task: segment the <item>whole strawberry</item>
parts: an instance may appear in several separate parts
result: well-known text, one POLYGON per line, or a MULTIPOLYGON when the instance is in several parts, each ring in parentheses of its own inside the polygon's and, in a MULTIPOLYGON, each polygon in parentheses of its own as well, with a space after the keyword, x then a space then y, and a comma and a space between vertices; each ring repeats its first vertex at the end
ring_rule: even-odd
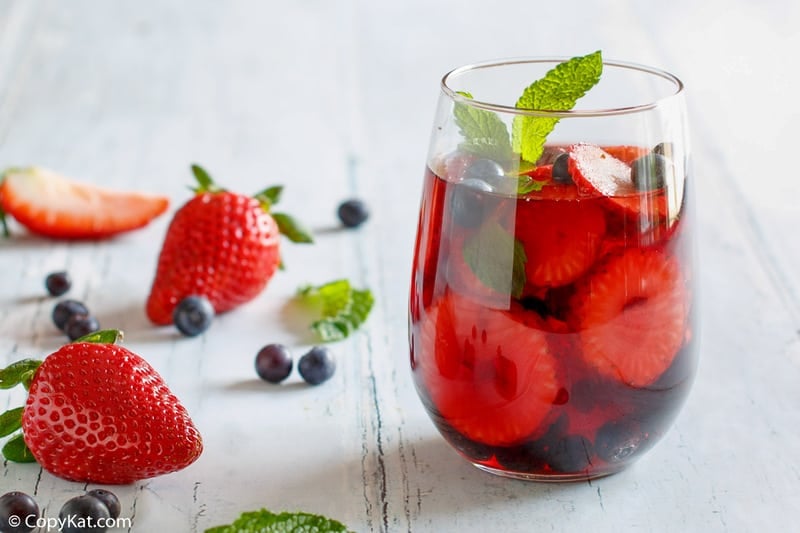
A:
POLYGON ((202 441, 186 410, 168 388, 158 373, 141 357, 120 346, 106 342, 110 334, 116 337, 118 332, 104 331, 89 336, 100 342, 78 342, 66 345, 50 355, 42 362, 25 360, 0 371, 0 385, 6 387, 20 381, 30 389, 21 417, 18 408, 3 415, 10 421, 12 431, 21 426, 22 434, 12 438, 2 449, 6 458, 15 461, 35 460, 51 474, 72 481, 105 484, 124 484, 180 470, 194 462, 202 452, 202 441))
POLYGON ((270 209, 279 199, 282 187, 271 187, 251 197, 219 188, 201 167, 194 165, 192 169, 198 183, 195 196, 178 210, 170 224, 161 251, 155 277, 146 306, 146 314, 153 323, 161 325, 172 324, 175 307, 186 297, 193 295, 205 296, 211 303, 216 313, 228 311, 255 298, 265 287, 280 264, 279 232, 295 242, 312 242, 311 237, 288 215, 281 213, 270 213, 270 209))

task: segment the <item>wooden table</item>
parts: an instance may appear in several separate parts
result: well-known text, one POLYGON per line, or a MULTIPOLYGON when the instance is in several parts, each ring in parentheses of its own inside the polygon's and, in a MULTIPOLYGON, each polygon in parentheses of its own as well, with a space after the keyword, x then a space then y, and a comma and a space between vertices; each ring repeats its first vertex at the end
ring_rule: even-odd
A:
MULTIPOLYGON (((229 187, 252 193, 270 184, 286 184, 282 207, 305 221, 318 234, 315 246, 284 246, 286 267, 255 302, 218 318, 207 335, 190 339, 148 323, 143 309, 169 213, 141 231, 100 243, 64 243, 35 238, 14 225, 15 237, 0 244, 0 365, 25 355, 43 357, 65 341, 49 320, 54 300, 43 295, 45 274, 66 267, 76 282, 70 295, 85 301, 106 326, 124 329, 127 347, 149 359, 184 402, 205 438, 205 453, 192 467, 178 473, 115 489, 135 532, 198 532, 252 509, 301 510, 333 516, 358 531, 796 531, 800 508, 800 264, 797 162, 800 76, 794 64, 800 43, 798 3, 676 0, 665 6, 623 0, 602 6, 579 2, 371 2, 358 0, 277 2, 0 0, 0 166, 36 164, 109 187, 162 192, 173 199, 171 212, 188 198, 189 163, 199 162, 229 187), (701 367, 690 399, 666 439, 627 472, 593 482, 553 485, 509 481, 482 473, 458 457, 438 436, 414 392, 408 365, 406 301, 422 173, 440 76, 454 66, 485 59, 526 55, 576 55, 599 49, 608 57, 655 65, 676 72, 688 85, 697 199, 702 334, 701 367), (252 365, 257 350, 269 342, 284 342, 299 355, 314 343, 290 299, 298 286, 344 277, 375 292, 378 302, 365 329, 333 347, 340 363, 334 379, 319 387, 304 386, 296 376, 278 388, 257 381, 252 365), (374 216, 358 231, 337 230, 336 204, 351 195, 367 199, 374 216)), ((57 479, 33 465, 2 464, 0 491, 21 490, 34 495, 49 517, 86 486, 57 479)), ((0 409, 20 402, 22 395, 0 395, 0 409)))

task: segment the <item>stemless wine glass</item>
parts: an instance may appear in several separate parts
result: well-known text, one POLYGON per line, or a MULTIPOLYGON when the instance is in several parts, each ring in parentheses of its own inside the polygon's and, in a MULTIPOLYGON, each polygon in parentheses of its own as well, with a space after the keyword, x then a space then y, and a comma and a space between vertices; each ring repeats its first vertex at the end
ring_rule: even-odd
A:
POLYGON ((410 353, 414 381, 424 407, 447 442, 476 467, 502 476, 543 481, 583 480, 618 472, 640 457, 668 431, 691 387, 697 365, 692 253, 693 242, 688 175, 689 149, 682 82, 663 70, 624 62, 604 61, 600 81, 568 111, 520 109, 515 104, 523 89, 565 60, 533 58, 488 62, 455 69, 444 76, 427 162, 415 250, 410 299, 410 353), (520 130, 549 124, 552 129, 535 162, 520 155, 520 130))

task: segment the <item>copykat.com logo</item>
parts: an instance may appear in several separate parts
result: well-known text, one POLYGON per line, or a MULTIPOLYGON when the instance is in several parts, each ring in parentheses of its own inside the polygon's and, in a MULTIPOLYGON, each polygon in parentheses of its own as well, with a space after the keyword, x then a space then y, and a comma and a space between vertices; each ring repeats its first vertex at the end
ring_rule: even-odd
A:
POLYGON ((11 528, 30 531, 38 527, 42 531, 103 531, 116 528, 128 529, 132 527, 132 519, 127 517, 98 517, 69 515, 56 517, 49 517, 28 514, 24 516, 14 515, 8 517, 8 524, 11 528), (20 529, 22 527, 27 529, 20 529))

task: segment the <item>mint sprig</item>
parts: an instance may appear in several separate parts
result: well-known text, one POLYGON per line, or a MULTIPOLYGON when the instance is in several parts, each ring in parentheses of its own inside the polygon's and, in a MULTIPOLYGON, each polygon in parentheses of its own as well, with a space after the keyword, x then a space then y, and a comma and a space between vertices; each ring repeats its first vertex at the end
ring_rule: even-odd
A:
MULTIPOLYGON (((502 164, 512 159, 512 148, 507 127, 496 113, 461 103, 456 101, 453 112, 455 121, 464 139, 459 148, 478 157, 492 159, 502 164)), ((465 92, 458 92, 465 98, 472 99, 472 94, 465 92)))
MULTIPOLYGON (((603 66, 601 52, 597 51, 589 55, 573 58, 558 65, 546 73, 544 77, 528 86, 516 103, 517 109, 535 110, 566 111, 572 109, 578 100, 599 81, 603 66)), ((555 118, 528 116, 516 116, 513 121, 512 136, 513 149, 520 154, 523 159, 532 162, 537 161, 541 155, 547 137, 560 119, 555 118)))
POLYGON ((502 294, 509 294, 515 298, 519 298, 522 294, 525 282, 525 266, 527 259, 523 245, 499 224, 494 221, 483 225, 478 232, 465 241, 462 250, 465 262, 481 282, 486 286, 502 294))
POLYGON ((365 322, 374 304, 374 297, 369 289, 360 290, 353 288, 348 280, 340 279, 318 286, 304 286, 298 289, 298 296, 307 303, 316 307, 320 317, 311 324, 311 328, 323 342, 331 342, 345 339, 365 322))
POLYGON ((245 512, 231 524, 206 529, 204 533, 336 533, 351 533, 345 525, 335 520, 319 515, 301 512, 292 513, 288 512, 274 513, 265 509, 259 511, 245 512))
MULTIPOLYGON (((479 157, 493 159, 508 169, 510 162, 521 159, 520 166, 528 167, 536 162, 542 154, 546 139, 560 119, 554 118, 522 115, 514 117, 510 136, 506 125, 497 113, 457 101, 453 109, 454 120, 463 138, 458 148, 479 157)), ((601 52, 597 51, 589 55, 576 57, 561 63, 546 73, 543 78, 534 82, 526 88, 516 103, 517 108, 523 110, 566 111, 572 109, 578 100, 599 81, 603 66, 601 52)), ((468 99, 474 99, 470 93, 459 91, 459 95, 468 99)))

